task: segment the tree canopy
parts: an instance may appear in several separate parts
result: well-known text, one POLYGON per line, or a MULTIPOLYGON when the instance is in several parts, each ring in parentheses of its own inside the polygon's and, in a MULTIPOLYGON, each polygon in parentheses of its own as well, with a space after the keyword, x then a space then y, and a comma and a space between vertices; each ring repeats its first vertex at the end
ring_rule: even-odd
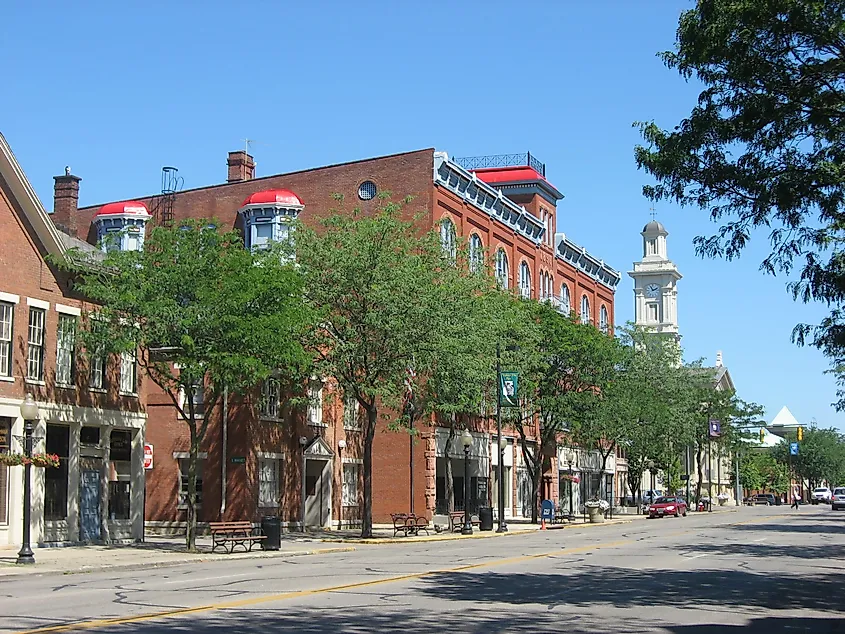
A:
MULTIPOLYGON (((636 164, 656 179, 656 184, 644 186, 644 194, 653 200, 670 200, 707 209, 713 221, 721 224, 715 235, 696 238, 698 254, 710 257, 738 258, 757 228, 767 231, 772 249, 760 267, 768 273, 787 272, 800 264, 800 279, 789 286, 798 300, 827 302, 832 311, 819 325, 798 325, 792 335, 799 344, 807 341, 820 348, 831 360, 841 386, 845 375, 845 254, 842 247, 845 236, 845 170, 845 3, 840 0, 700 0, 680 17, 675 50, 661 53, 664 63, 687 80, 694 78, 704 86, 690 115, 669 131, 652 122, 637 124, 646 144, 635 147, 636 164)), ((845 407, 845 392, 839 391, 838 407, 845 407)))
POLYGON ((186 536, 188 550, 195 549, 197 456, 213 411, 220 403, 224 392, 245 394, 276 369, 282 368, 288 376, 300 374, 308 361, 299 340, 308 318, 301 301, 302 286, 299 274, 277 251, 253 252, 246 250, 237 232, 221 232, 213 220, 186 221, 177 227, 156 227, 148 234, 142 251, 107 250, 104 260, 76 252, 62 264, 75 275, 75 288, 99 307, 85 316, 82 338, 90 357, 111 353, 128 355, 171 400, 189 431, 189 469, 186 501, 188 525, 186 536))

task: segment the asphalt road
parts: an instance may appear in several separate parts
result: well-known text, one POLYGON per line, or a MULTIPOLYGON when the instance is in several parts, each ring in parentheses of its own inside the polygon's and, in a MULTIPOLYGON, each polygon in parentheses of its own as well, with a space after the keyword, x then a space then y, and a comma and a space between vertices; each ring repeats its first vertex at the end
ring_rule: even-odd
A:
POLYGON ((207 563, 149 570, 17 578, 0 581, 0 631, 72 631, 216 634, 294 632, 553 632, 600 633, 655 632, 683 634, 845 632, 845 514, 825 507, 804 507, 798 512, 785 507, 756 507, 732 513, 692 514, 683 519, 637 520, 629 524, 550 531, 488 539, 359 547, 358 551, 320 556, 207 563))

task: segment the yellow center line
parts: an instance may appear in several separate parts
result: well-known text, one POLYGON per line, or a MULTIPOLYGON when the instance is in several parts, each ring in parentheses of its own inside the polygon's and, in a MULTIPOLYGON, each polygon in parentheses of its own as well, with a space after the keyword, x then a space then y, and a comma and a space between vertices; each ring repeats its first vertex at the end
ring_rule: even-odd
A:
MULTIPOLYGON (((498 559, 477 563, 427 571, 309 590, 291 591, 271 595, 185 608, 181 608, 133 616, 90 620, 21 631, 17 634, 37 634, 101 628, 110 626, 176 617, 192 614, 243 607, 304 597, 404 581, 420 579, 441 574, 453 573, 518 563, 539 559, 574 554, 587 551, 611 548, 634 543, 636 539, 626 539, 611 542, 586 545, 548 552, 498 559)), ((722 526, 736 526, 755 523, 778 517, 793 517, 772 515, 722 526)), ((660 537, 676 536, 701 530, 701 527, 660 535, 660 537)))

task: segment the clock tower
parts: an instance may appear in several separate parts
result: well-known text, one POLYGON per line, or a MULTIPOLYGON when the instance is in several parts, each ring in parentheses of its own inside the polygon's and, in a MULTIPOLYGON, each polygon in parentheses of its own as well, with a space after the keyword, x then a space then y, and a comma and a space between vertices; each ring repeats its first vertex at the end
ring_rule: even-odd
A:
POLYGON ((676 266, 667 256, 667 239, 668 233, 660 222, 653 220, 646 225, 641 233, 643 240, 643 257, 639 262, 635 262, 629 274, 634 279, 635 309, 635 324, 646 328, 654 332, 669 334, 679 337, 677 314, 677 283, 682 277, 676 266))

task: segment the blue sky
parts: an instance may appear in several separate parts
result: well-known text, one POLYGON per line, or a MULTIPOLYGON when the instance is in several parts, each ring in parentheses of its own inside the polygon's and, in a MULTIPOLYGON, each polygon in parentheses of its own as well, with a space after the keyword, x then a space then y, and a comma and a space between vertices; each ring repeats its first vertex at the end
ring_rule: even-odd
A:
MULTIPOLYGON (((690 111, 698 89, 664 67, 655 53, 672 47, 679 13, 693 3, 674 1, 445 2, 208 2, 157 2, 14 3, 5 9, 0 31, 0 54, 6 62, 0 126, 48 210, 52 204, 52 178, 68 165, 82 178, 81 205, 158 191, 162 165, 177 165, 187 188, 226 181, 226 153, 252 138, 259 176, 433 146, 457 156, 530 151, 547 164, 547 178, 567 196, 558 206, 558 229, 624 274, 641 255, 640 229, 649 219, 649 204, 640 193, 647 176, 635 169, 632 147, 640 140, 631 122, 652 119, 669 128, 690 111)), ((660 204, 656 212, 669 231, 669 253, 685 277, 679 282, 679 318, 686 358, 712 361, 721 349, 742 398, 764 404, 769 420, 786 404, 800 421, 845 427, 845 416, 829 407, 836 390, 819 352, 789 343, 796 322, 817 322, 826 310, 793 302, 785 291, 786 278, 764 276, 757 267, 767 252, 766 235, 758 234, 741 260, 729 263, 696 258, 691 239, 714 230, 703 211, 660 204)), ((617 322, 633 317, 632 280, 625 275, 616 293, 617 322)))

